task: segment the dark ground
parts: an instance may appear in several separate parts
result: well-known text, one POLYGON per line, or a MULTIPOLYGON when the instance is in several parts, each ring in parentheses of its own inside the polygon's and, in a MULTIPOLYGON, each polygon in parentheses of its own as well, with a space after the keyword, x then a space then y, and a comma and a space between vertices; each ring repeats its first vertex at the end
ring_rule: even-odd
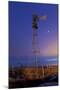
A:
POLYGON ((35 87, 48 86, 54 86, 58 85, 58 75, 54 75, 56 76, 50 76, 43 79, 38 80, 40 79, 36 80, 16 80, 15 82, 9 81, 9 89, 14 88, 20 88, 31 87, 35 87))

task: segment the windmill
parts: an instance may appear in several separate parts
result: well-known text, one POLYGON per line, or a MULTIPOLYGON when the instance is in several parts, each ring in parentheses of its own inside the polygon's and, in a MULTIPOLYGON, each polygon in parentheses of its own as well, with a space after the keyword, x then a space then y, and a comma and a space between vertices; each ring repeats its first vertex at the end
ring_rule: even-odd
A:
MULTIPOLYGON (((35 58, 34 62, 35 60, 35 66, 38 71, 38 56, 40 53, 39 45, 38 34, 38 29, 39 29, 38 25, 39 21, 44 20, 46 20, 47 17, 45 16, 39 16, 35 14, 33 14, 32 17, 32 31, 33 29, 32 34, 32 51, 35 58)), ((42 66, 42 70, 43 76, 44 78, 44 70, 42 66)))

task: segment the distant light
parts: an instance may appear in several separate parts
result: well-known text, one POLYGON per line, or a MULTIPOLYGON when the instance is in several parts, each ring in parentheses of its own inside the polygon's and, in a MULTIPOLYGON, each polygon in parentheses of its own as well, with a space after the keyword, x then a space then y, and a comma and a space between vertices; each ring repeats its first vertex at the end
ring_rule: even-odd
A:
POLYGON ((50 31, 51 30, 48 30, 48 34, 50 31))

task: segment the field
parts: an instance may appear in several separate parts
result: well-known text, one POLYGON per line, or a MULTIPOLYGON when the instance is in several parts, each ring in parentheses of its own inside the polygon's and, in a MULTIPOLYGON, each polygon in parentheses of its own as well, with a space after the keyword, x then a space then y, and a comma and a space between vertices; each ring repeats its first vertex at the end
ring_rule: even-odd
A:
POLYGON ((18 68, 20 67, 16 68, 9 68, 9 88, 17 88, 30 87, 43 86, 51 86, 58 85, 58 66, 56 65, 48 65, 50 66, 46 66, 34 67, 22 67, 18 68))

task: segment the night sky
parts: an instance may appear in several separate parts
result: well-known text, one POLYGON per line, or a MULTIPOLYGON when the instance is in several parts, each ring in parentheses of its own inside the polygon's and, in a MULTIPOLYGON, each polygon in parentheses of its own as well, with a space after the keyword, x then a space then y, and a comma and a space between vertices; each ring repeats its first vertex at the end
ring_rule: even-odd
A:
POLYGON ((57 56, 58 54, 57 50, 58 48, 57 49, 58 43, 57 45, 58 39, 58 35, 57 37, 58 33, 58 5, 56 4, 38 4, 30 3, 14 2, 9 2, 9 56, 12 57, 12 56, 15 57, 28 56, 32 56, 32 29, 33 31, 32 26, 32 14, 35 13, 40 16, 46 15, 47 17, 47 19, 45 20, 40 20, 38 24, 39 28, 38 29, 38 36, 39 34, 38 38, 39 42, 40 54, 39 56, 57 56))

